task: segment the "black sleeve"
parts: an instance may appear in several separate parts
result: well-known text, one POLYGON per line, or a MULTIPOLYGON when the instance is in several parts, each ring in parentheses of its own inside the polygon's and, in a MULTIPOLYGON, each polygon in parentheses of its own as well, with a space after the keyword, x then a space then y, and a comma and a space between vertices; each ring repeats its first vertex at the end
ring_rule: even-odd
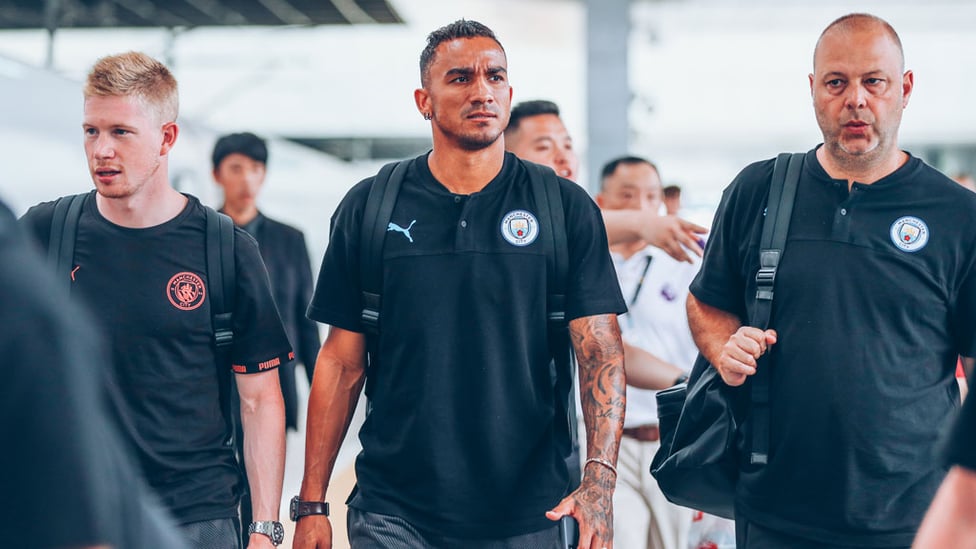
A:
POLYGON ((107 360, 91 321, 80 308, 72 304, 44 270, 40 256, 26 244, 27 237, 4 206, 0 205, 0 324, 0 349, 5 359, 4 382, 0 387, 0 438, 12 443, 5 447, 0 477, 0 514, 17 527, 16 538, 38 548, 108 544, 117 547, 183 547, 168 516, 151 499, 109 416, 104 390, 108 374, 107 360))
POLYGON ((305 313, 311 301, 313 287, 311 265, 304 236, 299 231, 297 249, 294 255, 298 278, 298 286, 294 302, 290 305, 293 309, 297 335, 296 348, 297 358, 303 365, 310 384, 313 378, 315 363, 321 344, 317 323, 306 317, 305 313))
POLYGON ((609 250, 606 231, 600 209, 580 185, 564 179, 560 181, 568 240, 569 264, 567 291, 566 318, 570 320, 600 314, 621 314, 626 312, 626 303, 621 294, 618 281, 609 250))
POLYGON ((736 315, 745 321, 748 316, 746 310, 746 297, 750 287, 755 285, 753 278, 758 267, 758 250, 763 222, 763 216, 774 160, 752 164, 744 169, 723 192, 720 204, 716 212, 705 248, 702 265, 690 288, 691 295, 705 304, 736 315))
POLYGON ((352 188, 340 203, 331 219, 329 244, 324 255, 312 299, 307 312, 308 317, 317 321, 354 332, 363 332, 361 321, 362 304, 359 259, 360 234, 364 207, 373 178, 368 178, 352 188))
POLYGON ((271 292, 268 273, 260 254, 256 241, 243 229, 235 228, 236 280, 237 284, 233 322, 234 336, 231 358, 234 371, 241 374, 257 373, 278 367, 292 360, 294 356, 271 292))

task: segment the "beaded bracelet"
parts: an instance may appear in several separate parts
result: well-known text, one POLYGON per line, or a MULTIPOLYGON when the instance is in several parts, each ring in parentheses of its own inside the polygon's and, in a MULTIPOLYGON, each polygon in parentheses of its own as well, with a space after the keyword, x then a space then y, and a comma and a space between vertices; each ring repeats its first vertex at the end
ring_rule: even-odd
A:
POLYGON ((584 466, 592 462, 599 464, 611 470, 616 477, 617 475, 617 470, 615 466, 609 461, 601 458, 589 458, 585 461, 584 466))

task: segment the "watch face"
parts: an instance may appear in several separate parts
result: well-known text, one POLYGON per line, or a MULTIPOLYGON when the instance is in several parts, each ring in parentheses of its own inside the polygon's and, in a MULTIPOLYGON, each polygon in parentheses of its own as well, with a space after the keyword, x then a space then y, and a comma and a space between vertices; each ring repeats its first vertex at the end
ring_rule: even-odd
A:
POLYGON ((290 502, 290 517, 292 521, 297 521, 298 517, 299 518, 297 514, 298 510, 299 496, 294 496, 290 502))
POLYGON ((273 522, 273 530, 271 538, 274 545, 276 546, 282 543, 284 538, 284 530, 283 525, 279 522, 273 522))

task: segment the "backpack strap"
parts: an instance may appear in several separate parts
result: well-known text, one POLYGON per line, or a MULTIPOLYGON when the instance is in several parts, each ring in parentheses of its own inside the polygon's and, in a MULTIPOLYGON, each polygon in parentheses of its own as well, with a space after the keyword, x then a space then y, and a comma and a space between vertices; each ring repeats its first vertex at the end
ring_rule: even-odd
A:
POLYGON ((206 263, 213 331, 216 350, 216 361, 218 388, 221 410, 224 415, 227 438, 223 441, 226 446, 235 446, 235 418, 238 413, 238 400, 231 373, 232 359, 230 354, 234 338, 233 329, 233 313, 235 308, 236 286, 236 264, 234 251, 235 227, 231 218, 205 206, 206 218, 206 263))
POLYGON ((78 225, 85 200, 89 193, 83 193, 59 198, 56 202, 51 226, 51 230, 48 248, 48 259, 57 274, 58 279, 62 281, 69 290, 71 281, 70 274, 73 268, 73 259, 78 225))
POLYGON ((562 329, 566 327, 565 303, 566 284, 568 275, 568 246, 565 228, 565 217, 558 180, 554 171, 546 167, 530 162, 524 162, 529 174, 531 187, 538 211, 541 237, 546 255, 547 267, 547 286, 549 290, 547 297, 547 319, 551 328, 562 329))
MULTIPOLYGON (((781 153, 775 161, 766 208, 760 244, 760 267, 756 277, 757 288, 755 304, 750 325, 763 329, 769 328, 776 273, 784 251, 801 170, 805 157, 804 153, 781 153)), ((754 465, 762 465, 768 462, 770 419, 769 409, 770 393, 770 365, 767 354, 760 358, 761 363, 751 381, 752 444, 749 462, 754 465)))
POLYGON ((364 209, 360 240, 360 256, 361 288, 363 308, 361 318, 367 334, 375 336, 379 334, 383 267, 383 244, 409 160, 388 163, 380 169, 371 186, 364 209))
MULTIPOLYGON (((577 367, 575 353, 572 347, 566 316, 566 293, 569 273, 568 260, 569 256, 566 230, 565 215, 558 178, 552 169, 530 162, 524 162, 529 175, 531 188, 536 204, 540 235, 546 256, 547 268, 547 322, 555 379, 555 390, 557 395, 564 395, 562 402, 558 402, 557 415, 565 415, 567 422, 565 428, 571 445, 576 446, 578 439, 578 424, 576 412, 576 396, 573 390, 577 367)), ((570 472, 573 489, 578 484, 581 474, 578 467, 570 472)))
POLYGON ((236 269, 234 251, 234 225, 231 218, 210 208, 206 208, 207 223, 206 234, 207 277, 210 287, 211 308, 213 319, 214 338, 218 351, 228 350, 234 340, 232 319, 235 305, 236 281, 236 269))

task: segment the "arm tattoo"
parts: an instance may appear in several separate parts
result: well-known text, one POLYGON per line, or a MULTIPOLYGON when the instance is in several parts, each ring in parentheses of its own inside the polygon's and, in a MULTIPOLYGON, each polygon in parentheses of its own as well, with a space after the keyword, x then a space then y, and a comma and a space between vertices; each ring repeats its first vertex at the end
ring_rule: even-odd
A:
POLYGON ((623 359, 624 353, 616 315, 607 314, 579 318, 570 322, 570 333, 579 366, 581 404, 587 431, 587 457, 598 457, 616 463, 617 451, 623 426, 626 384, 623 359))

